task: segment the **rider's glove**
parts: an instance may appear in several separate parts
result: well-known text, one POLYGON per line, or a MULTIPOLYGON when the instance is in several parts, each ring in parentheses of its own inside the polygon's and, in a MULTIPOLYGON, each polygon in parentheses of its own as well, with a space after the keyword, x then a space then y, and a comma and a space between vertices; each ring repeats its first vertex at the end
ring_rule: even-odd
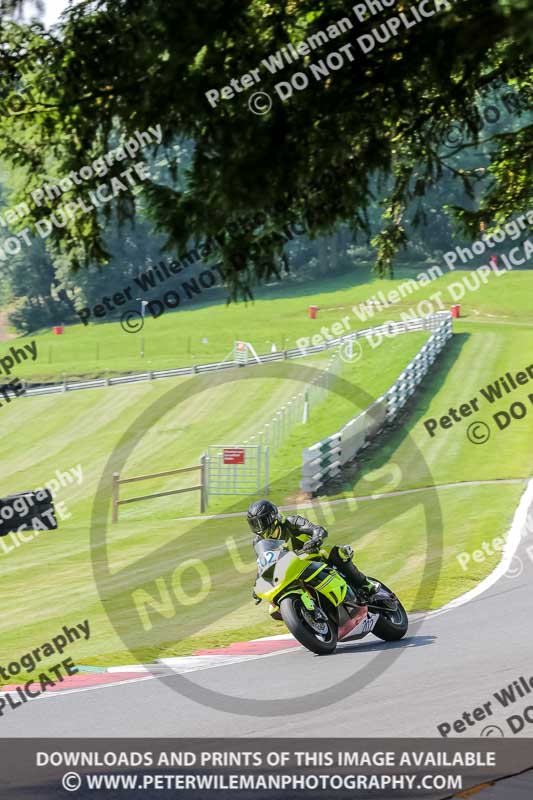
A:
POLYGON ((313 536, 307 541, 302 545, 301 552, 318 552, 322 545, 323 537, 319 536, 313 536))
POLYGON ((258 597, 254 589, 252 592, 252 596, 255 601, 255 605, 257 605, 261 603, 262 602, 262 598, 258 597))
POLYGON ((340 557, 343 561, 347 562, 351 560, 354 552, 352 547, 349 545, 338 546, 338 552, 340 557))

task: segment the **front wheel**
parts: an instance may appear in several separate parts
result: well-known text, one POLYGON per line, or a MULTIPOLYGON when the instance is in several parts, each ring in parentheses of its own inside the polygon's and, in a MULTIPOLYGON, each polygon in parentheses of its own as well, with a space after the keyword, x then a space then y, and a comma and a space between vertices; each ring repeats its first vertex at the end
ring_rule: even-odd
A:
POLYGON ((311 612, 307 611, 298 595, 292 595, 283 599, 280 604, 280 611, 287 628, 302 645, 312 652, 318 655, 326 655, 334 652, 337 644, 337 629, 330 620, 315 620, 311 612))

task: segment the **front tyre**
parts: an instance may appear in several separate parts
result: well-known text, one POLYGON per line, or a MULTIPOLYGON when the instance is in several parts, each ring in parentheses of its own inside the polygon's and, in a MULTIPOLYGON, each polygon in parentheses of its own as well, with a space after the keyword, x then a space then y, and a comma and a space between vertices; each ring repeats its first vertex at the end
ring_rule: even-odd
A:
POLYGON ((307 611, 298 595, 292 595, 283 599, 280 604, 280 611, 287 628, 302 645, 312 652, 318 655, 326 655, 334 652, 337 644, 337 629, 329 619, 317 621, 313 620, 311 612, 307 611))

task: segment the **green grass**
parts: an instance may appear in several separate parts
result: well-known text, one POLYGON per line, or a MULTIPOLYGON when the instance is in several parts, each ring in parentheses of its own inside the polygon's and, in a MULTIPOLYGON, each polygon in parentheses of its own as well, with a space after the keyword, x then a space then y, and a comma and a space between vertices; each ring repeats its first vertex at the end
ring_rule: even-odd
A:
MULTIPOLYGON (((254 568, 249 536, 240 517, 189 522, 175 517, 197 513, 198 498, 186 495, 124 506, 119 525, 107 528, 107 547, 89 534, 92 509, 96 537, 107 525, 111 473, 119 468, 125 476, 194 464, 207 444, 223 442, 238 444, 258 432, 279 406, 301 390, 312 369, 324 368, 325 356, 225 373, 44 397, 23 398, 1 409, 0 457, 4 466, 2 493, 32 488, 80 463, 84 471, 83 485, 65 487, 56 500, 65 501, 71 515, 56 532, 45 534, 7 554, 2 551, 4 602, 0 664, 11 661, 57 634, 63 625, 90 619, 92 639, 65 652, 79 664, 107 665, 139 662, 280 631, 266 616, 265 605, 255 608, 249 597, 254 568), (164 592, 176 567, 191 558, 201 559, 210 575, 211 587, 204 603, 176 607, 164 592), (162 604, 168 618, 152 615, 153 628, 142 633, 133 593, 142 588, 162 604), (94 582, 108 557, 112 573, 98 590, 94 582)), ((336 487, 333 499, 460 481, 528 477, 532 472, 531 438, 533 414, 494 434, 488 443, 478 447, 466 439, 466 420, 430 439, 422 423, 479 395, 479 389, 506 372, 524 369, 533 345, 532 313, 529 306, 531 275, 514 272, 500 279, 499 298, 489 285, 475 295, 480 314, 468 316, 455 325, 456 336, 438 362, 400 427, 367 451, 345 485, 336 487), (484 316, 499 304, 500 319, 484 316)), ((463 572, 456 554, 472 550, 508 530, 523 485, 440 488, 427 493, 331 505, 326 498, 303 513, 326 524, 333 541, 354 543, 360 568, 392 585, 410 609, 434 608, 472 587, 496 565, 497 554, 463 572), (443 542, 438 537, 440 513, 443 519, 443 542)), ((279 502, 297 497, 301 449, 336 430, 367 402, 331 394, 322 405, 313 409, 309 426, 297 426, 272 465, 272 496, 279 502)), ((245 318, 256 332, 257 342, 273 327, 272 304, 263 299, 251 307, 218 307, 170 315, 153 322, 162 364, 169 366, 184 353, 173 349, 185 317, 224 329, 210 346, 224 348, 223 336, 243 335, 232 326, 245 318)), ((425 334, 408 334, 386 342, 374 351, 366 345, 361 361, 343 368, 342 378, 375 398, 388 387, 422 343, 425 334)), ((312 323, 304 315, 310 297, 276 299, 275 335, 305 335, 312 323)), ((72 342, 80 372, 85 369, 83 336, 108 336, 122 367, 122 352, 112 331, 124 342, 140 339, 117 331, 116 326, 104 325, 81 331, 68 329, 63 342, 72 342)), ((335 289, 321 295, 318 304, 362 301, 376 291, 377 281, 369 285, 335 289)), ((493 408, 484 404, 478 417, 490 423, 492 414, 515 400, 523 400, 532 389, 525 385, 493 408)), ((215 500, 213 511, 238 512, 246 506, 249 498, 215 500)), ((141 484, 143 493, 172 489, 180 484, 171 478, 141 484)), ((194 597, 199 589, 198 577, 191 569, 182 576, 181 589, 194 597)), ((337 319, 343 308, 324 309, 318 322, 337 319)))
MULTIPOLYGON (((70 518, 60 523, 59 531, 45 534, 7 553, 1 548, 5 596, 0 663, 25 652, 59 631, 63 624, 89 619, 95 633, 89 642, 75 647, 77 662, 103 664, 128 662, 131 658, 112 629, 94 583, 93 571, 103 558, 104 546, 93 546, 88 528, 94 504, 97 530, 109 522, 107 501, 113 472, 135 434, 135 420, 157 403, 166 403, 166 413, 137 426, 141 436, 121 469, 126 476, 193 464, 207 444, 226 439, 238 443, 254 431, 311 376, 304 370, 323 368, 327 359, 321 357, 229 373, 80 392, 56 396, 23 398, 5 408, 0 419, 9 435, 0 439, 0 458, 11 467, 2 482, 2 494, 41 485, 57 474, 80 464, 83 470, 83 483, 62 489, 56 501, 65 501, 70 518), (24 607, 24 625, 16 612, 24 607), (104 472, 107 476, 102 487, 98 484, 104 472), (202 391, 193 396, 193 385, 202 391)), ((242 539, 242 520, 202 522, 201 534, 195 534, 198 523, 176 521, 177 514, 197 513, 197 499, 180 496, 124 506, 119 525, 107 528, 107 553, 115 571, 139 560, 132 576, 113 590, 111 604, 129 628, 131 619, 131 587, 140 579, 188 557, 216 558, 219 538, 234 531, 242 539), (145 561, 152 550, 170 541, 177 544, 148 567, 145 561)), ((419 348, 427 335, 417 332, 387 343, 372 359, 344 367, 344 375, 374 397, 385 389, 419 348)), ((311 411, 311 420, 304 436, 303 425, 294 434, 300 444, 311 444, 359 410, 349 399, 333 397, 311 411)), ((300 447, 283 448, 279 464, 273 461, 273 492, 278 498, 298 492, 300 447)), ((177 487, 175 477, 142 483, 143 494, 177 487)), ((243 510, 250 498, 220 499, 218 511, 243 510)), ((163 639, 134 657, 138 660, 151 657, 153 653, 171 645, 168 627, 163 639)), ((216 586, 224 592, 223 570, 216 577, 216 586)), ((249 599, 249 575, 240 586, 249 599)), ((13 546, 9 536, 5 547, 13 546)))
MULTIPOLYGON (((164 499, 124 507, 119 525, 107 528, 107 553, 113 574, 98 596, 93 572, 103 565, 104 545, 91 543, 88 520, 96 499, 96 530, 105 524, 105 502, 109 496, 109 480, 98 491, 98 481, 104 469, 109 476, 115 465, 106 461, 114 448, 116 460, 127 443, 118 444, 138 414, 173 388, 176 394, 188 381, 178 380, 155 384, 94 390, 65 396, 23 399, 5 410, 5 419, 9 419, 11 436, 2 440, 1 459, 12 466, 4 492, 35 485, 80 462, 85 472, 82 487, 68 486, 60 495, 72 516, 54 533, 45 534, 8 554, 3 554, 4 613, 2 624, 2 663, 53 636, 62 626, 89 618, 93 633, 90 641, 73 647, 76 663, 102 665, 138 662, 277 631, 261 607, 255 608, 250 601, 250 586, 254 569, 249 537, 242 518, 195 521, 175 520, 176 513, 196 510, 184 500, 164 499), (187 614, 175 616, 171 605, 165 608, 171 616, 143 635, 132 592, 142 587, 157 599, 162 585, 152 582, 162 577, 168 582, 175 567, 190 558, 201 558, 213 580, 206 602, 186 607, 187 614), (232 536, 239 570, 235 569, 227 542, 232 536), (108 613, 130 646, 129 652, 110 623, 108 613), (17 614, 24 607, 24 624, 17 614)), ((330 528, 332 540, 354 543, 360 567, 392 584, 410 608, 436 607, 473 585, 494 566, 495 557, 477 565, 465 575, 456 559, 457 552, 473 549, 507 530, 522 488, 505 485, 436 490, 426 496, 416 495, 366 502, 325 505, 305 512, 330 528), (444 545, 436 539, 440 506, 444 521, 444 545), (427 571, 420 585, 425 563, 427 571)), ((142 436, 127 461, 126 475, 194 462, 202 446, 218 435, 232 435, 237 441, 294 390, 289 376, 295 365, 288 362, 286 377, 267 378, 264 370, 236 386, 216 376, 194 379, 205 384, 205 392, 175 405, 142 436), (231 415, 211 413, 211 407, 233 410, 231 415)), ((420 333, 392 339, 356 365, 358 383, 375 396, 384 389, 420 345, 420 333)), ((297 428, 292 445, 280 453, 284 465, 273 477, 273 495, 277 500, 294 494, 299 477, 300 446, 310 443, 297 428)), ((356 496, 391 490, 390 475, 379 467, 401 457, 403 444, 391 438, 389 456, 368 464, 351 490, 356 496)), ((337 427, 338 418, 355 411, 337 397, 316 411, 310 432, 313 440, 337 427)), ((194 596, 199 584, 193 571, 185 575, 181 588, 194 596)), ((419 484, 416 469, 412 463, 401 480, 402 487, 419 484)), ((477 447, 478 461, 469 461, 470 478, 476 478, 485 458, 477 447)), ((241 498, 219 509, 231 512, 244 509, 247 499, 241 498)), ((448 380, 427 390, 438 398, 449 386, 448 380)), ((146 491, 170 488, 172 479, 164 479, 146 491)), ((491 479, 503 474, 493 462, 491 479)), ((421 452, 425 454, 429 443, 421 442, 421 452)))
MULTIPOLYGON (((0 458, 11 467, 2 482, 2 492, 7 493, 40 485, 52 477, 57 469, 65 470, 79 463, 84 467, 85 479, 82 487, 69 489, 68 505, 81 503, 80 514, 88 516, 97 482, 111 452, 113 456, 107 470, 112 473, 129 444, 122 439, 140 415, 156 403, 166 403, 167 410, 157 419, 145 420, 146 430, 136 427, 143 434, 120 469, 123 478, 196 464, 207 445, 220 443, 237 444, 257 433, 283 403, 306 388, 307 382, 327 366, 326 356, 247 369, 239 369, 193 378, 172 379, 50 396, 22 398, 1 410, 0 422, 10 434, 0 439, 0 458)), ((354 365, 345 365, 342 374, 348 385, 359 385, 367 394, 360 403, 330 395, 320 407, 311 409, 309 425, 298 426, 290 443, 273 462, 274 476, 293 473, 288 493, 296 491, 299 478, 294 472, 300 466, 301 448, 332 432, 357 413, 368 397, 374 398, 387 388, 424 342, 425 333, 413 333, 386 343, 373 357, 354 365)), ((198 512, 198 499, 183 495, 178 497, 125 506, 121 509, 121 519, 129 521, 152 513, 158 518, 198 512)), ((122 488, 124 497, 156 491, 168 491, 181 485, 174 476, 122 488)), ((228 501, 222 501, 221 511, 226 509, 228 501)), ((129 434, 130 441, 135 434, 135 427, 129 434)), ((242 498, 240 508, 248 501, 242 498)), ((184 480, 191 485, 188 475, 184 480)))
MULTIPOLYGON (((91 576, 102 552, 90 551, 87 528, 78 521, 59 533, 45 535, 4 561, 5 613, 2 620, 2 663, 18 657, 57 634, 65 623, 74 624, 88 618, 91 625, 91 639, 65 651, 79 664, 107 665, 149 662, 158 657, 190 653, 194 650, 279 632, 283 627, 270 621, 265 603, 255 608, 249 594, 255 569, 248 531, 242 518, 209 520, 192 526, 184 521, 163 521, 154 526, 139 522, 121 526, 113 538, 111 558, 116 579, 108 580, 104 606, 91 576), (144 606, 139 591, 144 588, 147 597, 160 598, 155 579, 169 587, 173 570, 190 557, 201 559, 212 578, 211 589, 202 603, 184 608, 172 602, 163 606, 167 617, 151 615, 152 629, 143 632, 138 611, 144 606), (233 539, 233 551, 239 555, 240 572, 235 569, 227 542, 233 539), (131 647, 129 652, 110 623, 108 613, 131 647), (127 579, 121 570, 128 566, 127 579)), ((459 552, 473 549, 507 530, 521 490, 518 486, 472 487, 441 490, 422 499, 421 495, 388 498, 382 501, 322 506, 323 521, 330 528, 332 541, 353 543, 358 564, 369 573, 380 578, 397 590, 409 609, 436 607, 476 584, 496 564, 496 556, 463 572, 456 557, 459 552), (444 535, 440 542, 438 514, 442 513, 444 535), (477 508, 475 521, 471 516, 471 508, 477 508)), ((200 588, 192 573, 186 573, 180 588, 194 598, 200 588)))
POLYGON ((480 395, 480 390, 507 372, 516 373, 533 363, 533 330, 520 327, 489 325, 474 329, 463 324, 455 326, 456 333, 434 368, 432 380, 428 378, 401 426, 375 451, 368 455, 361 473, 362 489, 367 472, 395 463, 402 474, 395 482, 395 488, 401 489, 460 481, 526 478, 533 473, 533 455, 528 444, 533 437, 533 405, 528 395, 533 392, 533 380, 492 405, 480 395), (456 423, 449 429, 439 428, 431 438, 423 422, 429 418, 437 419, 475 398, 479 400, 479 412, 456 423), (505 430, 498 430, 493 418, 494 413, 507 409, 515 401, 523 402, 529 412, 524 419, 516 420, 505 430), (486 444, 476 445, 467 439, 467 428, 475 420, 485 421, 491 429, 491 437, 486 444))
MULTIPOLYGON (((349 331, 397 318, 436 292, 442 292, 442 302, 447 307, 455 301, 449 293, 450 285, 471 277, 471 273, 457 270, 447 274, 404 298, 400 303, 374 315, 369 322, 362 321, 353 310, 380 291, 387 292, 396 288, 416 272, 405 270, 393 281, 375 279, 347 286, 347 276, 340 276, 323 284, 288 288, 280 286, 273 295, 260 297, 253 303, 233 305, 213 305, 167 313, 155 320, 148 318, 142 333, 130 334, 124 332, 119 323, 108 323, 67 326, 62 336, 55 336, 50 332, 28 337, 38 342, 38 361, 21 363, 14 371, 19 377, 33 380, 60 379, 62 375, 74 376, 161 369, 220 360, 229 355, 237 338, 251 342, 258 352, 270 352, 273 343, 279 349, 295 347, 298 339, 319 334, 324 326, 331 332, 330 327, 346 318, 349 331), (317 320, 309 320, 307 311, 310 304, 317 304, 320 309, 317 320), (298 289, 303 294, 293 296, 298 289)), ((501 321, 533 323, 533 311, 530 300, 533 289, 533 273, 525 270, 506 273, 501 277, 492 276, 478 291, 468 292, 461 302, 465 321, 479 323, 490 322, 496 317, 501 321)), ((19 341, 14 340, 0 345, 0 357, 19 341)), ((362 275, 356 270, 353 277, 359 281, 362 275)), ((369 277, 367 270, 361 270, 364 278, 369 277)))

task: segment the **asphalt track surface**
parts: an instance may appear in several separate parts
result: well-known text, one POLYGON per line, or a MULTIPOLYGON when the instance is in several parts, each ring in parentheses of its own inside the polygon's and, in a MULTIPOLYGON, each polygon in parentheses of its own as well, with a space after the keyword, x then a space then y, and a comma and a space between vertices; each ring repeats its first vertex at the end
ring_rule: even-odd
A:
MULTIPOLYGON (((493 729, 496 725, 506 737, 514 737, 505 718, 533 705, 533 691, 505 710, 492 696, 514 680, 533 676, 532 608, 533 568, 533 544, 531 536, 520 541, 509 570, 484 592, 464 604, 413 618, 408 635, 398 643, 385 643, 370 635, 361 641, 342 645, 332 657, 317 657, 301 647, 249 661, 197 671, 185 677, 196 685, 221 693, 229 710, 215 709, 205 702, 190 699, 180 692, 184 677, 175 675, 165 678, 166 684, 152 676, 132 682, 63 693, 50 693, 13 711, 0 719, 2 737, 228 737, 232 736, 439 737, 437 726, 456 719, 491 700, 493 714, 467 728, 461 736, 502 735, 493 729), (321 708, 296 710, 293 698, 327 690, 334 685, 338 690, 335 700, 321 708), (252 713, 245 703, 247 698, 269 702, 283 699, 283 710, 275 716, 252 713), (353 691, 362 669, 369 682, 363 688, 353 691)), ((526 723, 519 736, 533 736, 533 724, 526 723)))

